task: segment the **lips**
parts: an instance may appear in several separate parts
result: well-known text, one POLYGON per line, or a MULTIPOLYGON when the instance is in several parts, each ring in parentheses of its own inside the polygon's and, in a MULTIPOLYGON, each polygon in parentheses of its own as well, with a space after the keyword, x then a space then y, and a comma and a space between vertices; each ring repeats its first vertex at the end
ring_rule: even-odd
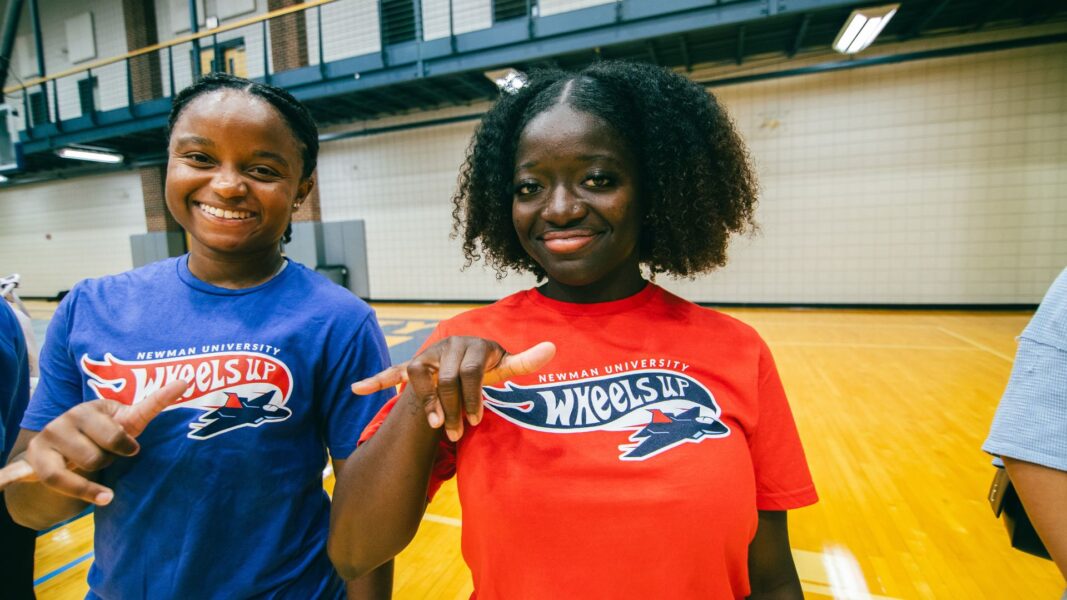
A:
POLYGON ((546 232, 540 237, 546 249, 555 254, 569 254, 577 252, 592 243, 598 234, 588 229, 570 229, 568 230, 562 230, 546 232))

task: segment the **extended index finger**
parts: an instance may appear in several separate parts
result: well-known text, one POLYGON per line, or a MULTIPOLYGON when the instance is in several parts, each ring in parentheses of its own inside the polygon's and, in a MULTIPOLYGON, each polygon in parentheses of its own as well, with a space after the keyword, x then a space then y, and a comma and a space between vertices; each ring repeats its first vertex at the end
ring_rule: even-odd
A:
POLYGON ((482 385, 491 385, 512 377, 532 373, 537 371, 552 359, 556 351, 554 344, 550 342, 541 342, 521 352, 504 356, 498 365, 486 373, 482 381, 482 385))
POLYGON ((404 363, 390 367, 370 377, 356 382, 351 385, 351 389, 353 393, 361 395, 368 395, 384 389, 392 387, 408 381, 407 372, 408 361, 404 363))
POLYGON ((15 482, 36 480, 35 472, 30 464, 25 461, 20 459, 12 462, 8 465, 0 470, 0 490, 15 482))
POLYGON ((115 419, 129 435, 136 437, 142 433, 150 421, 166 408, 176 401, 187 389, 188 383, 179 379, 166 385, 150 395, 142 401, 131 406, 123 406, 115 415, 115 419))

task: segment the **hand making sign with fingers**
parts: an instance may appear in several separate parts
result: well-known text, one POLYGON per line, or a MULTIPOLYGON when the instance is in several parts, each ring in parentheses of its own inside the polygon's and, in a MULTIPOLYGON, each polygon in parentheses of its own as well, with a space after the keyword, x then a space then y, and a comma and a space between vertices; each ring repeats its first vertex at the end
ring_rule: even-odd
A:
POLYGON ((39 481, 61 493, 98 505, 107 505, 114 495, 111 490, 86 478, 74 469, 86 472, 96 471, 109 464, 115 456, 134 456, 140 449, 135 440, 155 417, 179 398, 187 390, 188 383, 179 380, 165 386, 134 405, 125 405, 115 401, 97 400, 83 404, 56 419, 31 441, 27 451, 0 470, 0 491, 12 483, 39 481))
POLYGON ((542 342, 516 354, 509 354, 495 342, 479 338, 449 337, 431 346, 410 361, 390 368, 352 385, 352 392, 365 395, 403 383, 410 383, 415 394, 422 402, 430 427, 437 429, 444 425, 446 434, 451 441, 457 441, 463 434, 463 414, 471 425, 477 425, 481 421, 483 409, 481 388, 516 376, 535 372, 549 362, 556 353, 555 345, 549 342, 542 342))

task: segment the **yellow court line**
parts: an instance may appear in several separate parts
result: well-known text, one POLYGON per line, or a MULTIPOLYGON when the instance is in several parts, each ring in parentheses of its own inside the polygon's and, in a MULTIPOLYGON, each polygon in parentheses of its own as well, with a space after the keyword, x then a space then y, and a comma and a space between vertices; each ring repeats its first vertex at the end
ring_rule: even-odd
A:
POLYGON ((425 513, 422 520, 449 525, 460 528, 462 523, 460 519, 438 515, 430 513, 425 513))
POLYGON ((987 346, 955 332, 944 327, 939 326, 937 329, 950 336, 965 342, 989 353, 1010 363, 1014 362, 1013 358, 997 351, 987 346))

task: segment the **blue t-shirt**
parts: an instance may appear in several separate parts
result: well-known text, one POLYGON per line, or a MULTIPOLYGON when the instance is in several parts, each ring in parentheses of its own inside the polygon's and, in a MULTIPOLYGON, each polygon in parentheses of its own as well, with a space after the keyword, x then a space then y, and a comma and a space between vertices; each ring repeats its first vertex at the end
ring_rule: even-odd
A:
POLYGON ((1020 336, 1018 349, 1008 385, 997 409, 989 436, 982 448, 987 452, 1067 472, 1067 269, 1065 269, 1051 286, 1033 318, 1020 336))
POLYGON ((385 393, 367 397, 352 396, 349 384, 389 366, 387 346, 372 310, 350 292, 293 261, 272 280, 250 289, 221 289, 194 278, 183 255, 118 275, 78 283, 59 306, 49 327, 40 362, 41 378, 21 426, 34 431, 77 404, 100 397, 131 404, 175 378, 193 381, 182 400, 156 417, 138 439, 142 449, 135 457, 119 459, 100 472, 99 481, 115 490, 113 502, 95 511, 95 561, 89 572, 90 598, 138 599, 341 598, 345 588, 325 554, 330 504, 320 479, 328 454, 343 460, 354 450, 361 431, 387 398, 385 393))
POLYGON ((0 297, 0 466, 4 465, 17 437, 20 423, 29 400, 29 377, 27 348, 20 325, 11 307, 0 297))

